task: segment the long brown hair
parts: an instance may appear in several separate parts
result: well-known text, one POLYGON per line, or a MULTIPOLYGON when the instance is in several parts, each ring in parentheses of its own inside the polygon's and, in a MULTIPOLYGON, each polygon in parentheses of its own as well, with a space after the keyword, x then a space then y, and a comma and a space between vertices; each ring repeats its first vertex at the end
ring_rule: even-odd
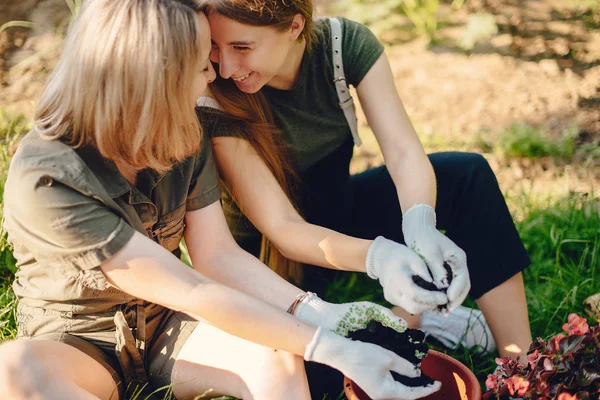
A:
MULTIPOLYGON (((290 152, 279 131, 275 126, 271 110, 264 96, 260 91, 253 94, 249 94, 239 91, 232 80, 218 77, 215 81, 209 85, 212 95, 226 113, 237 120, 244 139, 248 141, 252 147, 265 163, 291 202, 299 213, 298 200, 298 188, 300 180, 291 162, 290 152)), ((289 281, 300 283, 302 279, 302 267, 300 263, 285 258, 277 248, 263 234, 261 246, 260 259, 281 276, 289 281)), ((235 202, 236 194, 233 189, 225 180, 221 179, 221 183, 235 202)), ((243 207, 239 207, 243 213, 243 207)))
MULTIPOLYGON (((227 113, 245 122, 243 132, 246 139, 266 164, 296 209, 300 212, 298 190, 300 182, 290 160, 290 153, 279 131, 275 127, 271 110, 264 96, 260 91, 254 94, 247 94, 240 91, 231 80, 217 78, 210 86, 213 95, 227 113)), ((294 17, 298 14, 302 15, 306 22, 298 40, 305 40, 305 51, 311 51, 316 38, 316 34, 313 16, 313 0, 203 0, 202 7, 207 16, 213 11, 225 17, 244 24, 256 26, 269 26, 283 32, 291 27, 294 17)), ((302 276, 301 264, 285 258, 274 245, 263 235, 260 259, 287 280, 300 283, 302 276)), ((225 186, 235 201, 235 195, 224 181, 225 186)))

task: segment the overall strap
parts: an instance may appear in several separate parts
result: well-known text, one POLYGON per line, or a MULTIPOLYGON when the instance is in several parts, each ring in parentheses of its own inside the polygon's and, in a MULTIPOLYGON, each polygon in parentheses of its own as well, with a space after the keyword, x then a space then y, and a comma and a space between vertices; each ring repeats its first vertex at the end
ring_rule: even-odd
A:
POLYGON ((330 18, 332 50, 334 70, 334 78, 333 82, 335 86, 339 101, 339 104, 343 111, 353 137, 356 146, 360 146, 362 143, 358 135, 357 119, 356 117, 353 99, 348 87, 345 76, 342 55, 342 34, 340 21, 336 18, 330 18))

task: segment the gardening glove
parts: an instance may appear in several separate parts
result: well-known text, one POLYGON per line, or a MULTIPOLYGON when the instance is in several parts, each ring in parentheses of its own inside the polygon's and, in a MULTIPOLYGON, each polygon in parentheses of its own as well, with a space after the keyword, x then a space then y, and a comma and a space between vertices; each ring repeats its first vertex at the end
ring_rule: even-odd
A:
POLYGON ((462 304, 470 289, 470 280, 467 265, 465 252, 448 238, 436 229, 436 215, 434 209, 426 204, 418 204, 413 206, 403 215, 402 228, 406 244, 425 260, 433 278, 433 283, 440 289, 446 289, 448 300, 446 308, 448 314, 462 304), (448 273, 444 267, 444 263, 448 264, 453 277, 448 277, 448 273))
POLYGON ((366 261, 367 275, 373 279, 378 279, 383 288, 384 296, 387 301, 402 308, 412 314, 420 314, 426 311, 433 310, 439 306, 448 303, 447 295, 439 291, 426 290, 415 283, 414 278, 418 277, 430 283, 432 279, 425 263, 417 254, 406 246, 389 240, 381 236, 376 238, 368 249, 366 261))
POLYGON ((418 399, 439 390, 441 384, 437 381, 427 386, 409 387, 394 380, 391 371, 409 377, 417 377, 421 375, 420 369, 411 363, 392 352, 376 345, 348 339, 340 336, 323 328, 319 327, 306 349, 304 356, 305 360, 321 363, 337 369, 363 389, 373 400, 394 399, 418 399))
POLYGON ((357 330, 366 328, 372 319, 399 332, 404 332, 407 327, 406 321, 392 313, 391 310, 377 304, 364 301, 339 304, 330 303, 322 300, 315 294, 309 292, 307 296, 299 303, 294 313, 298 318, 313 325, 323 327, 340 335, 346 337, 349 333, 357 330))

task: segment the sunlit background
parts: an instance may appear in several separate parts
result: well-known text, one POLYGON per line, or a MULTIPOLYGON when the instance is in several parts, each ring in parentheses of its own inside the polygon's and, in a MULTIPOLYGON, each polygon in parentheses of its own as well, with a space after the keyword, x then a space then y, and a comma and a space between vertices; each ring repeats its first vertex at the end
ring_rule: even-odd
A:
MULTIPOLYGON (((317 15, 344 16, 367 24, 386 46, 399 93, 427 151, 461 150, 482 153, 492 165, 534 263, 525 274, 533 336, 546 337, 559 331, 569 312, 586 315, 583 301, 600 290, 600 1, 596 0, 318 0, 317 15)), ((46 77, 58 58, 67 26, 81 3, 77 0, 1 0, 0 14, 0 205, 7 168, 20 137, 31 128, 33 111, 46 77)), ((9 288, 16 268, 3 234, 0 240, 0 342, 15 335, 14 311, 15 299, 9 288)), ((360 132, 364 145, 355 152, 352 168, 354 172, 383 163, 380 152, 359 108, 360 132)), ((330 288, 330 299, 334 301, 370 299, 368 283, 354 278, 338 282, 330 288)), ((481 381, 494 367, 493 357, 473 358, 460 349, 452 354, 475 371, 481 381)))

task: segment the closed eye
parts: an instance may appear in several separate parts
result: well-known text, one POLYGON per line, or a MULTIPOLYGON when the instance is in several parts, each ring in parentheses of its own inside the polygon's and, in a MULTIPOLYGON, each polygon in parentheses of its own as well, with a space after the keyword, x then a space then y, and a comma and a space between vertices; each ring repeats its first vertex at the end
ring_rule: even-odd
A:
POLYGON ((202 70, 203 73, 209 72, 210 64, 210 59, 206 60, 206 62, 205 66, 202 70))

